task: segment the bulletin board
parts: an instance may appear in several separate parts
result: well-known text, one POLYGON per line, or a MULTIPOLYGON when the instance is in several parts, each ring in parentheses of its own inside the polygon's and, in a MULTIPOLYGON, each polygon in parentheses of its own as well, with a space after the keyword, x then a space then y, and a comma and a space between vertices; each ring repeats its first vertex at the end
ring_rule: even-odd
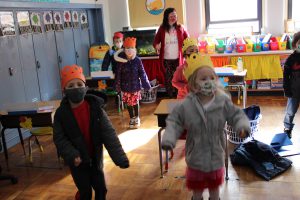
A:
POLYGON ((130 24, 132 28, 147 27, 160 26, 163 20, 163 14, 165 9, 169 7, 171 7, 175 8, 178 16, 178 21, 180 24, 184 24, 184 15, 185 17, 184 8, 184 0, 128 0, 129 10, 130 20, 130 24), (161 6, 163 7, 163 11, 158 14, 151 14, 147 8, 149 7, 149 3, 153 9, 158 9, 157 6, 161 6))

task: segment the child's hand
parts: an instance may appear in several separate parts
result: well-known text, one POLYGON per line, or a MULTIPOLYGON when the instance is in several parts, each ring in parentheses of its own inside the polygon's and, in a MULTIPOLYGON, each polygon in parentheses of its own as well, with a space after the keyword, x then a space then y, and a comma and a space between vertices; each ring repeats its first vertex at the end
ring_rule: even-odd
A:
POLYGON ((247 131, 243 130, 241 130, 239 134, 240 139, 241 138, 245 138, 249 136, 249 133, 247 131))
POLYGON ((82 161, 80 157, 79 156, 75 158, 74 161, 74 166, 77 167, 81 164, 82 161))

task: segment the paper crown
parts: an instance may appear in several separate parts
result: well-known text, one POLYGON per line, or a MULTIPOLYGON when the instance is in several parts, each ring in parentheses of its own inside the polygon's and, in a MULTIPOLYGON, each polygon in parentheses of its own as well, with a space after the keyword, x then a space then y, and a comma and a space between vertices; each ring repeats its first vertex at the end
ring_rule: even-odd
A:
POLYGON ((123 39, 123 34, 120 32, 115 32, 113 38, 114 39, 120 38, 123 39))
POLYGON ((74 64, 74 65, 69 66, 65 66, 61 71, 61 85, 64 89, 68 82, 74 79, 80 79, 84 82, 86 82, 86 81, 85 77, 83 73, 83 69, 79 66, 74 64))
POLYGON ((193 38, 186 38, 183 42, 182 52, 186 51, 188 47, 194 46, 198 46, 198 42, 197 39, 193 38))
POLYGON ((198 53, 193 53, 186 59, 187 65, 183 72, 186 79, 187 80, 193 73, 196 69, 207 66, 213 68, 213 64, 209 56, 205 55, 202 55, 198 53))
POLYGON ((127 48, 135 48, 136 46, 136 38, 132 37, 129 37, 125 38, 125 40, 123 44, 124 47, 127 48))

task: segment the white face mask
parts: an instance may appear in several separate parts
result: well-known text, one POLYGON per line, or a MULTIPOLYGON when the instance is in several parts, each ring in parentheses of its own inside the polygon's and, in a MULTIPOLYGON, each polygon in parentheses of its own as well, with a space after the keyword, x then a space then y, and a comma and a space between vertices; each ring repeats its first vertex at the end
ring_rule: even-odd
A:
POLYGON ((132 57, 135 53, 135 49, 133 48, 127 48, 129 49, 125 49, 125 53, 128 57, 132 57))
POLYGON ((115 42, 115 47, 119 49, 122 48, 123 43, 121 42, 117 42, 116 44, 115 42))
POLYGON ((199 81, 198 85, 199 87, 198 92, 203 95, 206 96, 210 96, 214 95, 217 89, 217 85, 215 80, 208 79, 208 80, 203 81, 199 81))

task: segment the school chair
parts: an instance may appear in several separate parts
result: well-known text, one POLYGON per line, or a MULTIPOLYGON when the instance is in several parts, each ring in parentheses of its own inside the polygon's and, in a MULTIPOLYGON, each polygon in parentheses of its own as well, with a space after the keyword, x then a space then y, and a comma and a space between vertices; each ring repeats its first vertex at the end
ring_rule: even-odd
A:
MULTIPOLYGON (((38 137, 45 136, 52 136, 53 134, 53 128, 51 127, 41 127, 37 128, 34 128, 30 129, 30 131, 31 135, 28 140, 29 154, 29 159, 30 163, 33 163, 32 152, 32 140, 34 137, 34 139, 40 150, 40 152, 42 152, 44 151, 43 148, 38 139, 38 137)), ((60 163, 60 157, 58 151, 57 153, 59 166, 61 166, 60 163)))

